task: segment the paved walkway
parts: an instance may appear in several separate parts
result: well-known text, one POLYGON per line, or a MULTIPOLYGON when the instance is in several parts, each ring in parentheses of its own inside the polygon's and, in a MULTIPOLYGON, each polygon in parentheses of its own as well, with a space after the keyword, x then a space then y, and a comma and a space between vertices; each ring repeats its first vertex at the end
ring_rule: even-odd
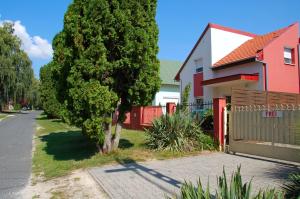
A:
POLYGON ((29 179, 31 170, 31 160, 32 142, 32 138, 34 131, 35 118, 38 112, 29 112, 24 114, 19 113, 5 119, 0 122, 0 198, 20 198, 16 194, 25 186, 29 179))
POLYGON ((166 194, 170 196, 178 192, 182 182, 186 179, 195 183, 201 177, 202 184, 206 186, 209 177, 209 182, 212 192, 216 187, 216 176, 222 174, 223 164, 227 173, 228 177, 231 175, 232 171, 236 169, 238 165, 241 165, 241 172, 244 181, 249 181, 253 177, 253 188, 256 190, 263 187, 269 187, 280 186, 287 177, 288 173, 300 170, 300 165, 284 164, 275 160, 264 160, 254 157, 250 158, 244 156, 232 155, 221 153, 212 153, 193 157, 182 158, 178 159, 161 161, 151 161, 143 163, 135 163, 103 167, 91 169, 89 172, 103 188, 111 198, 117 199, 142 198, 151 198, 156 199, 161 198, 165 198, 166 194))

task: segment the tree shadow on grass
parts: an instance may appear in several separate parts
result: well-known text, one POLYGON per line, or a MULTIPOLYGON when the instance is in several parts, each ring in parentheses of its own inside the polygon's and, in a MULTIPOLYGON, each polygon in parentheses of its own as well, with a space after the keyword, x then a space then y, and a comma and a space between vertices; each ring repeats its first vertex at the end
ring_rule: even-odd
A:
POLYGON ((46 143, 46 145, 43 149, 47 152, 46 153, 53 156, 55 160, 74 160, 78 161, 86 159, 90 159, 89 158, 97 153, 97 149, 94 143, 91 141, 86 137, 82 135, 81 131, 66 131, 68 132, 63 132, 51 133, 46 135, 40 136, 42 141, 46 143))
POLYGON ((125 139, 121 138, 119 142, 119 144, 118 148, 122 149, 126 149, 131 148, 135 145, 127 139, 125 139))

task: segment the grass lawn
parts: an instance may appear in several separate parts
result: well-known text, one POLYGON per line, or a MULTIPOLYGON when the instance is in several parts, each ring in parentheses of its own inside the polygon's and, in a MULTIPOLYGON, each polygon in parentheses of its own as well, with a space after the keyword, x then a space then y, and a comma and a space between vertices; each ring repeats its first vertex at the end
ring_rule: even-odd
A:
POLYGON ((147 148, 145 144, 146 142, 146 135, 143 131, 139 131, 123 129, 118 150, 110 154, 102 155, 98 153, 94 143, 90 142, 86 137, 81 134, 80 129, 68 126, 67 124, 63 123, 59 120, 52 120, 42 117, 36 120, 38 125, 35 141, 35 150, 33 160, 33 170, 34 174, 43 176, 47 180, 56 177, 65 175, 76 169, 98 166, 111 163, 121 163, 133 161, 142 161, 152 159, 164 159, 199 154, 199 152, 191 152, 185 153, 165 151, 154 151, 147 148))
POLYGON ((0 120, 1 120, 7 117, 9 114, 5 113, 0 113, 0 120))

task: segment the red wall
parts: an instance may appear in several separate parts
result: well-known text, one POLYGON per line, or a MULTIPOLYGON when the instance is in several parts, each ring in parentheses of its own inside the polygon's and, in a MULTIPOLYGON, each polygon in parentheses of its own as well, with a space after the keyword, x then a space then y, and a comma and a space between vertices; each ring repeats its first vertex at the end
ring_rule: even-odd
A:
POLYGON ((154 119, 159 117, 163 114, 162 109, 162 107, 158 106, 148 106, 144 107, 136 106, 134 108, 133 106, 131 112, 126 114, 126 119, 123 124, 124 129, 125 128, 139 130, 144 130, 144 128, 150 127, 154 119))
POLYGON ((299 93, 299 83, 298 48, 297 46, 299 42, 299 24, 297 23, 290 27, 282 34, 274 40, 263 49, 264 53, 264 62, 267 63, 267 87, 268 91, 288 92, 293 93, 299 93), (289 47, 294 48, 295 60, 295 65, 290 65, 284 64, 284 47, 289 47))
POLYGON ((194 85, 193 83, 194 89, 194 95, 195 97, 202 96, 203 96, 203 87, 202 83, 203 79, 203 73, 197 73, 193 75, 193 77, 194 85))

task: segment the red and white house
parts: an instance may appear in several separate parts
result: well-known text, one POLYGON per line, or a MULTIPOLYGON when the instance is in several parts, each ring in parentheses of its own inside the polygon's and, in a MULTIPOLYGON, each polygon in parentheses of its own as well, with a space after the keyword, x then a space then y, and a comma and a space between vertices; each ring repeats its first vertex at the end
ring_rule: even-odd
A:
POLYGON ((214 98, 227 97, 231 96, 231 92, 232 88, 239 88, 251 90, 273 91, 295 93, 300 93, 299 62, 299 24, 295 23, 287 27, 262 35, 258 35, 214 24, 208 24, 176 75, 175 80, 180 81, 181 92, 188 83, 191 83, 192 89, 189 99, 190 103, 205 101, 210 101, 214 98))

